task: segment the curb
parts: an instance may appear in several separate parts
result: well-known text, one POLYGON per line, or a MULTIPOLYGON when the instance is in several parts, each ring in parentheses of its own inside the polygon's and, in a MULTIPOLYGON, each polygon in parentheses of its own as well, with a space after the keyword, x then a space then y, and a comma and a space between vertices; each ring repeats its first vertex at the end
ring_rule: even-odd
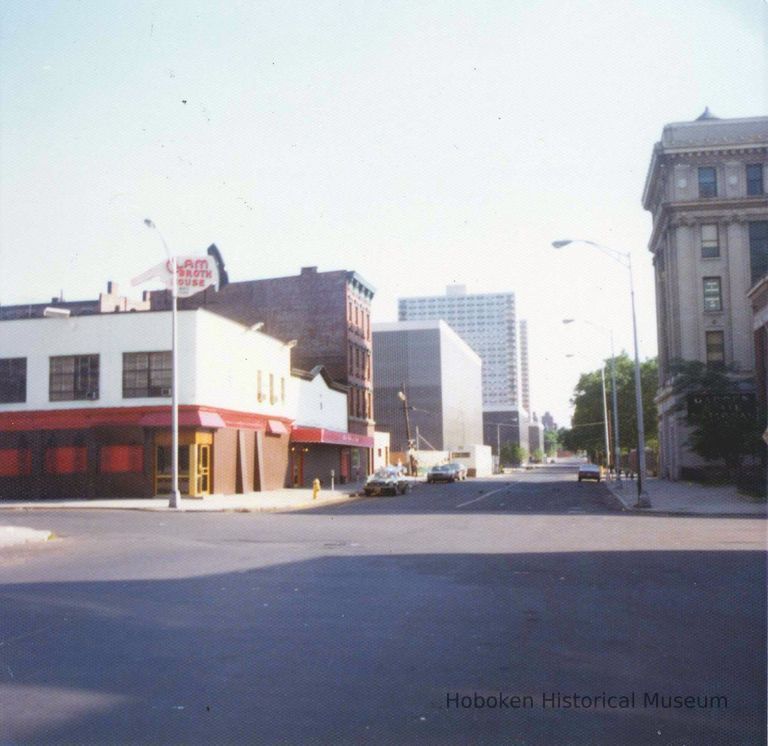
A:
MULTIPOLYGON (((5 511, 25 512, 38 511, 128 511, 151 512, 182 512, 191 514, 200 513, 241 513, 286 512, 316 508, 325 505, 337 504, 349 501, 358 497, 357 493, 350 493, 331 498, 325 498, 318 500, 311 500, 293 504, 254 506, 236 505, 219 507, 184 509, 183 504, 180 510, 170 508, 166 505, 162 506, 149 505, 145 506, 129 505, 85 505, 81 504, 71 505, 59 503, 51 504, 42 504, 4 505, 0 500, 0 512, 5 511)), ((0 546, 2 546, 2 537, 0 533, 0 546)))

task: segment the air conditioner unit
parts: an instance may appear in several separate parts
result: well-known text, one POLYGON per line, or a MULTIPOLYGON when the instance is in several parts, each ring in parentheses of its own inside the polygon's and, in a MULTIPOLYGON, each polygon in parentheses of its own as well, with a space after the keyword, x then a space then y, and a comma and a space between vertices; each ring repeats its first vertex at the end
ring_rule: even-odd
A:
POLYGON ((161 396, 166 397, 171 396, 172 394, 172 389, 169 387, 163 387, 165 388, 161 388, 161 396))

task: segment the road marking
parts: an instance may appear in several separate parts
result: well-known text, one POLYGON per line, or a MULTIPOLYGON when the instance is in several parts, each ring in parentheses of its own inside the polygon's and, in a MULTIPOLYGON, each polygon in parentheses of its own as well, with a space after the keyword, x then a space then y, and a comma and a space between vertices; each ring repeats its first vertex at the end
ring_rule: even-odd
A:
POLYGON ((486 498, 492 495, 505 490, 509 487, 511 483, 507 483, 504 487, 497 489, 473 499, 466 502, 460 504, 455 507, 457 508, 461 508, 486 498))

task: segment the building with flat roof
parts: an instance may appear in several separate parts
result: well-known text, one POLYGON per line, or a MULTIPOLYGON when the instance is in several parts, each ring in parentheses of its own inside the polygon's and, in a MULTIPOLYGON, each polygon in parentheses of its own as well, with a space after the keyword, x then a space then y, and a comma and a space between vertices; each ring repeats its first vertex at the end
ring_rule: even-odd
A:
POLYGON ((448 286, 445 296, 427 296, 398 299, 399 320, 404 321, 443 319, 480 356, 482 363, 482 400, 486 423, 484 443, 493 447, 495 453, 500 441, 495 435, 503 429, 506 437, 501 442, 512 442, 527 448, 528 413, 523 404, 523 394, 528 398, 530 391, 527 354, 527 328, 522 329, 526 342, 525 350, 521 347, 517 321, 515 296, 513 292, 499 293, 468 294, 464 285, 448 286), (521 370, 524 376, 523 386, 521 390, 521 370))
MULTIPOLYGON (((265 333, 287 342, 295 340, 291 361, 295 368, 309 370, 320 363, 334 380, 346 385, 348 393, 348 431, 372 437, 374 430, 374 409, 372 379, 370 312, 375 289, 356 272, 346 270, 319 272, 317 267, 303 267, 299 275, 232 282, 217 292, 211 289, 179 301, 180 309, 203 308, 247 325, 260 324, 265 333)), ((170 308, 170 294, 166 291, 151 292, 151 303, 154 310, 170 308)), ((365 472, 367 465, 354 465, 365 472)))
POLYGON ((412 441, 417 441, 416 447, 447 451, 482 442, 482 382, 480 357, 444 321, 426 320, 373 324, 374 363, 374 388, 376 392, 378 429, 391 433, 391 450, 401 452, 408 450, 408 437, 405 419, 404 403, 398 393, 402 391, 406 394, 412 441))
POLYGON ((707 468, 707 464, 687 447, 686 409, 672 392, 675 361, 699 361, 708 365, 730 369, 744 396, 755 397, 755 339, 753 329, 753 312, 748 293, 768 271, 768 197, 765 186, 768 157, 768 117, 719 119, 706 110, 696 121, 667 124, 654 147, 643 193, 643 207, 652 214, 653 226, 649 243, 655 270, 660 380, 658 393, 660 449, 660 475, 677 480, 707 468))
MULTIPOLYGON (((49 497, 150 496, 171 491, 171 320, 169 311, 32 318, 0 321, 0 497, 49 497)), ((352 463, 366 462, 374 439, 347 432, 346 391, 320 368, 292 376, 288 344, 221 316, 199 309, 178 313, 179 490, 186 496, 241 493, 310 483, 317 469, 336 468, 340 481, 353 476, 352 463)))

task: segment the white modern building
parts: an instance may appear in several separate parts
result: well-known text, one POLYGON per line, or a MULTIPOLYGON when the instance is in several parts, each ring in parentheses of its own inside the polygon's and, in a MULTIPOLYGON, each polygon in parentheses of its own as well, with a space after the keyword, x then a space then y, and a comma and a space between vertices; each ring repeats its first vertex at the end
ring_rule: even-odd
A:
POLYGON ((484 415, 484 442, 496 450, 499 445, 510 442, 527 448, 527 431, 528 413, 524 406, 522 394, 529 395, 529 389, 526 328, 526 350, 521 349, 518 333, 515 296, 513 292, 478 294, 468 294, 464 285, 454 285, 447 288, 446 295, 405 298, 399 299, 399 317, 400 321, 434 320, 443 319, 480 356, 482 363, 482 399, 484 415), (524 391, 521 391, 521 370, 524 376, 524 391))
POLYGON ((399 453, 408 449, 407 416, 410 436, 417 448, 428 448, 436 450, 454 450, 466 445, 482 443, 482 382, 480 357, 443 320, 382 323, 373 325, 373 360, 374 388, 377 405, 377 428, 391 433, 391 449, 399 453), (407 402, 400 397, 400 391, 406 396, 407 402))
POLYGON ((672 365, 676 360, 697 361, 734 370, 734 378, 741 382, 745 396, 754 395, 755 359, 752 310, 748 293, 768 271, 768 199, 765 183, 768 160, 768 117, 717 119, 707 110, 696 121, 667 124, 654 148, 643 194, 643 207, 652 213, 653 225, 649 246, 654 258, 659 349, 660 475, 679 480, 707 465, 686 447, 688 436, 684 411, 671 391, 672 365))

